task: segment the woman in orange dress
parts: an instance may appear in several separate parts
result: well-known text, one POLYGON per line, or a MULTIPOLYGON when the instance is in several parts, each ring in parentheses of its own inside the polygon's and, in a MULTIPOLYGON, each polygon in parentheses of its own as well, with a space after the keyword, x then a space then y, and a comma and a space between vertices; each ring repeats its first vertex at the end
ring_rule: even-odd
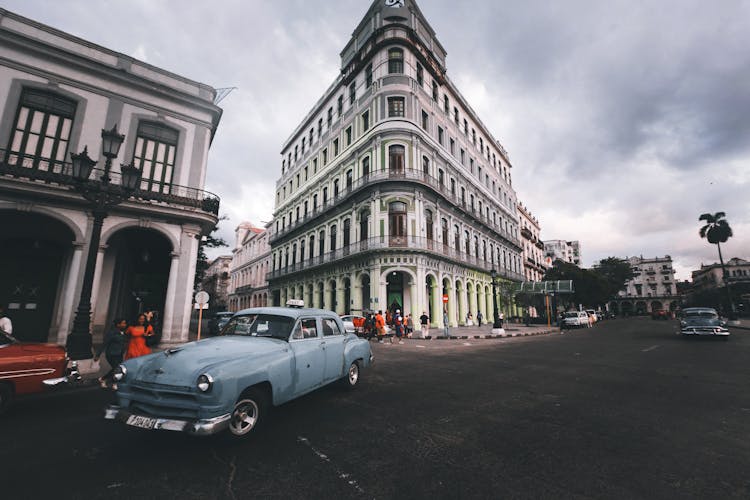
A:
POLYGON ((136 325, 130 326, 127 328, 126 333, 130 338, 129 345, 124 357, 125 360, 152 353, 151 350, 146 343, 146 337, 155 334, 152 326, 147 324, 145 314, 139 314, 136 325))

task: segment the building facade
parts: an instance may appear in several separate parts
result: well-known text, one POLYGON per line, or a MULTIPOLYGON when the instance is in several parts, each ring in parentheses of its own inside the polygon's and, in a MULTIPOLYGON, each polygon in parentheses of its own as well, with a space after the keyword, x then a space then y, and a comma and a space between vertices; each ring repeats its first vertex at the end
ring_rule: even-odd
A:
POLYGON ((88 150, 90 157, 100 160, 90 178, 91 182, 102 178, 101 130, 116 127, 125 137, 109 176, 112 187, 121 185, 120 164, 131 164, 141 170, 141 182, 134 194, 106 213, 96 254, 91 303, 93 330, 100 333, 116 317, 134 318, 142 309, 157 309, 161 318, 164 343, 186 341, 191 310, 193 283, 199 239, 217 224, 219 198, 202 190, 206 175, 208 150, 222 114, 213 102, 216 90, 7 11, 0 9, 0 204, 3 231, 0 235, 0 260, 5 270, 0 281, 0 301, 7 303, 15 334, 22 340, 64 343, 71 328, 83 284, 94 220, 93 206, 81 196, 71 173, 70 154, 88 150))
POLYGON ((239 310, 251 307, 264 307, 270 305, 267 275, 270 269, 271 248, 269 244, 269 234, 267 230, 255 227, 250 222, 244 222, 235 229, 235 246, 232 257, 229 288, 229 310, 235 312, 239 310))
POLYGON ((674 311, 679 307, 680 301, 674 276, 675 272, 673 268, 671 256, 667 256, 659 258, 630 257, 625 259, 630 265, 636 276, 627 282, 625 290, 619 292, 618 298, 609 303, 610 310, 617 314, 628 315, 640 315, 647 314, 660 310, 674 311))
POLYGON ((343 314, 397 308, 416 317, 426 310, 434 324, 441 324, 444 307, 452 325, 462 324, 469 312, 492 316, 491 268, 504 280, 523 280, 516 195, 511 180, 512 165, 502 145, 494 138, 447 75, 444 50, 414 0, 378 0, 373 3, 341 54, 341 73, 284 144, 270 239, 272 252, 269 285, 276 305, 293 298, 343 314))
POLYGON ((544 242, 540 240, 540 224, 538 220, 522 203, 518 203, 518 210, 520 225, 521 242, 523 247, 522 256, 525 281, 542 281, 547 269, 544 257, 544 242))
POLYGON ((203 280, 201 282, 201 289, 209 294, 210 298, 209 303, 209 311, 225 311, 228 307, 228 291, 230 279, 230 272, 232 259, 231 255, 217 257, 210 262, 205 272, 203 280))
POLYGON ((721 308, 725 307, 726 287, 728 283, 735 312, 743 316, 750 314, 750 261, 734 257, 725 262, 726 279, 723 279, 723 272, 720 263, 714 263, 706 265, 702 264, 700 269, 692 271, 692 282, 685 300, 686 304, 721 308))
POLYGON ((564 262, 571 263, 581 267, 582 261, 579 241, 553 240, 543 241, 545 257, 544 261, 547 267, 551 267, 556 260, 560 260, 564 262))

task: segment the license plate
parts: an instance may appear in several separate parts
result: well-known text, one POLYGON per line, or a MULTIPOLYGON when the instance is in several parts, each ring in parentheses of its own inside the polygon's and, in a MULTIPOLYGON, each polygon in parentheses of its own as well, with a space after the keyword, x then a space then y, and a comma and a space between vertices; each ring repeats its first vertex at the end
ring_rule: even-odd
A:
POLYGON ((126 424, 129 425, 145 429, 153 429, 158 419, 136 415, 132 415, 127 418, 126 424))

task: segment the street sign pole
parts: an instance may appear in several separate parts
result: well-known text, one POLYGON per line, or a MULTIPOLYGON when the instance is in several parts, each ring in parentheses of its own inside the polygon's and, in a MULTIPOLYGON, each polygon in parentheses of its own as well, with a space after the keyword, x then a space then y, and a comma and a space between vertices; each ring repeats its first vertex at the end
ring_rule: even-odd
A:
POLYGON ((199 309, 198 327, 197 334, 197 340, 200 340, 201 338, 202 318, 204 306, 208 304, 210 296, 206 291, 201 291, 195 294, 195 303, 198 305, 199 309))

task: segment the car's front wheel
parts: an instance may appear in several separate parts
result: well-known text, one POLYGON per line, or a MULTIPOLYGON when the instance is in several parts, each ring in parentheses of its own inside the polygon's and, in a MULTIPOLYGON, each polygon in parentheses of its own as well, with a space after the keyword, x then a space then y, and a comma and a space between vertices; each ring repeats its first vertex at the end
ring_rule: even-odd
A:
POLYGON ((360 378, 360 366, 359 361, 356 360, 351 363, 343 380, 344 383, 347 388, 352 389, 356 387, 360 378))
POLYGON ((265 415, 266 407, 266 401, 265 394, 261 391, 252 387, 243 392, 236 403, 232 412, 230 420, 229 429, 231 434, 237 437, 243 437, 252 434, 262 421, 265 415))

